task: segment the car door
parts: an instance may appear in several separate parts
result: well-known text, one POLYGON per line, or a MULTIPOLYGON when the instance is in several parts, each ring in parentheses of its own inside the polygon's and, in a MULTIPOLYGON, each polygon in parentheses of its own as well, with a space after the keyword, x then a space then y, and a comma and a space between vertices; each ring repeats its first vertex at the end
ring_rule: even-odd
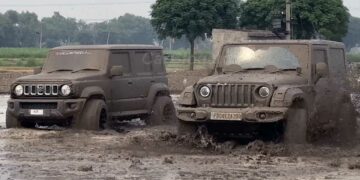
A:
POLYGON ((123 76, 118 76, 112 77, 111 84, 112 105, 110 109, 114 117, 115 116, 119 116, 123 114, 127 111, 139 110, 138 101, 139 94, 137 88, 138 87, 134 87, 133 79, 137 76, 132 70, 132 62, 131 64, 132 51, 127 51, 112 51, 110 59, 110 66, 123 66, 123 76))

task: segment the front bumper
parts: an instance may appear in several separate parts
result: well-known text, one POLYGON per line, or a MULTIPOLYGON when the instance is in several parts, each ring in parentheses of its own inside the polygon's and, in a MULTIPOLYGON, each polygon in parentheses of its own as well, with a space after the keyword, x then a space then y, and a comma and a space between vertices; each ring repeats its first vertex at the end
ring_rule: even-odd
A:
POLYGON ((45 100, 39 99, 9 99, 8 104, 7 113, 19 119, 23 119, 56 120, 67 119, 75 116, 82 112, 86 99, 66 99, 62 100, 56 99, 43 99, 45 100), (41 110, 43 111, 42 115, 32 115, 30 110, 41 110), (37 106, 38 105, 49 104, 50 103, 55 105, 51 107, 47 107, 37 106), (26 103, 27 105, 25 108, 22 103, 26 103))
POLYGON ((277 122, 285 119, 289 108, 275 107, 264 107, 242 108, 206 108, 198 107, 194 108, 190 107, 185 107, 177 105, 176 109, 178 110, 176 114, 179 119, 183 121, 192 122, 197 122, 220 121, 239 121, 243 122, 262 123, 266 123, 277 122), (231 120, 226 120, 212 119, 212 113, 231 114, 237 114, 241 116, 241 119, 231 120))

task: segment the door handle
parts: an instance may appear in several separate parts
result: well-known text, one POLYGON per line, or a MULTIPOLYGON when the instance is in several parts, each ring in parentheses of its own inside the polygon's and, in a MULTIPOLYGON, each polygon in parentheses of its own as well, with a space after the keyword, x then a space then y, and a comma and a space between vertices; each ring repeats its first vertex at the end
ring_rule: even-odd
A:
POLYGON ((149 82, 154 83, 155 83, 155 80, 152 80, 149 82))
POLYGON ((134 83, 132 81, 128 81, 128 84, 131 85, 134 83))

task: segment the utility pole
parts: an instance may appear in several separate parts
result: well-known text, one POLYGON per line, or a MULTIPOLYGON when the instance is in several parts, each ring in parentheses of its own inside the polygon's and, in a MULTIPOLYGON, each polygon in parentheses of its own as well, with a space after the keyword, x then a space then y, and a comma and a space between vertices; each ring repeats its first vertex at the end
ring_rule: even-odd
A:
POLYGON ((289 40, 291 39, 292 30, 291 29, 291 0, 286 0, 286 34, 287 32, 286 37, 286 39, 289 40))

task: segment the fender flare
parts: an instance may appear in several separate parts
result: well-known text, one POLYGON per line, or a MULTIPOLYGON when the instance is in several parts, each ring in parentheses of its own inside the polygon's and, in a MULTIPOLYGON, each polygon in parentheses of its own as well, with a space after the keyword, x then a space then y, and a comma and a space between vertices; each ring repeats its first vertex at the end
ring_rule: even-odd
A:
POLYGON ((155 84, 150 87, 146 103, 146 107, 149 111, 150 113, 153 104, 155 103, 156 96, 160 93, 164 93, 161 95, 170 96, 170 90, 168 86, 164 83, 158 83, 156 84, 155 84))
POLYGON ((92 96, 101 96, 106 100, 105 92, 104 92, 102 88, 95 86, 92 86, 84 88, 80 96, 81 98, 85 98, 87 99, 91 97, 92 96))
POLYGON ((271 107, 288 107, 292 106, 293 102, 297 99, 301 99, 306 100, 306 96, 304 92, 304 91, 297 87, 280 87, 282 88, 278 88, 274 93, 273 97, 271 101, 271 107))

